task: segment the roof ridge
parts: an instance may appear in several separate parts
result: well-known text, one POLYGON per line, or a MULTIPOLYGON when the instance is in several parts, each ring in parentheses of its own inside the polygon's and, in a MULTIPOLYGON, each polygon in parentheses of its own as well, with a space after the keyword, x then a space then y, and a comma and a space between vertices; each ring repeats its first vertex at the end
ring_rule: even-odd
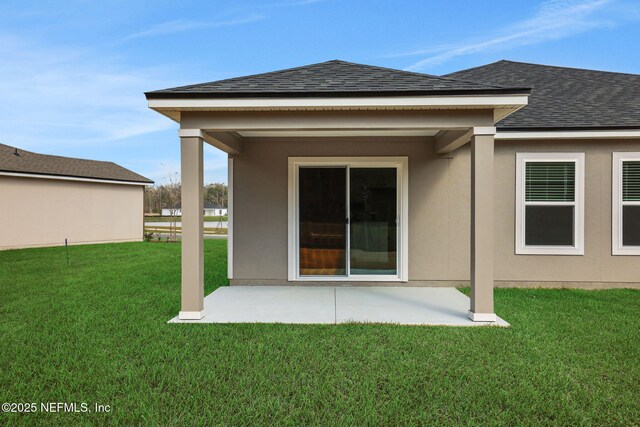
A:
POLYGON ((39 153, 32 152, 18 147, 6 144, 0 143, 0 148, 2 147, 6 147, 11 149, 20 150, 20 151, 29 153, 33 154, 37 154, 39 153))
POLYGON ((478 90, 491 90, 514 89, 514 88, 486 83, 467 81, 455 78, 397 69, 375 65, 357 63, 336 59, 294 67, 265 72, 234 77, 206 82, 168 88, 147 92, 145 94, 159 94, 169 91, 182 92, 209 86, 222 85, 237 82, 241 82, 248 79, 259 78, 267 78, 271 76, 278 75, 298 70, 313 70, 314 67, 323 66, 330 64, 341 66, 348 66, 363 70, 377 71, 381 71, 409 76, 419 79, 423 79, 426 84, 430 80, 453 83, 464 83, 476 85, 478 90))
POLYGON ((503 62, 512 62, 514 61, 510 61, 502 59, 504 60, 500 60, 485 64, 459 70, 444 74, 444 76, 447 76, 463 72, 465 72, 482 68, 497 64, 503 62))
MULTIPOLYGON (((358 66, 372 68, 400 73, 425 78, 432 78, 449 81, 456 82, 460 82, 464 80, 429 74, 410 71, 374 65, 354 63, 353 62, 338 60, 334 60, 335 62, 339 62, 358 66)), ((466 81, 469 83, 479 84, 488 88, 498 89, 507 88, 503 86, 491 85, 483 83, 473 82, 466 81)))
POLYGON ((545 64, 541 64, 526 62, 518 61, 502 60, 505 62, 516 63, 521 64, 538 66, 550 68, 564 69, 588 72, 614 74, 632 76, 640 77, 640 74, 634 73, 621 72, 604 70, 574 67, 562 66, 545 64))
POLYGON ((112 161, 98 160, 74 157, 56 155, 39 153, 6 144, 0 143, 0 150, 5 153, 14 150, 18 150, 21 155, 22 161, 15 158, 0 157, 3 164, 0 168, 3 171, 17 171, 30 174, 40 174, 60 176, 86 177, 102 180, 110 180, 152 183, 152 181, 140 174, 112 161), (72 168, 68 170, 79 171, 89 168, 93 168, 94 172, 93 176, 89 176, 85 174, 75 174, 71 172, 60 173, 51 169, 42 173, 42 168, 39 170, 33 169, 33 164, 59 165, 65 165, 72 168), (30 170, 18 169, 6 165, 12 165, 12 162, 17 162, 21 165, 27 166, 31 165, 30 170), (121 175, 113 177, 96 175, 97 171, 103 171, 99 173, 116 174, 121 175), (130 176, 126 178, 122 178, 123 174, 130 176), (22 157, 27 154, 26 158, 22 157))
MULTIPOLYGON (((332 62, 340 62, 340 60, 330 60, 316 63, 293 67, 270 71, 266 72, 256 73, 228 78, 224 79, 182 86, 172 87, 172 90, 186 89, 210 84, 228 82, 248 78, 259 76, 265 76, 283 72, 291 71, 332 62)), ((162 92, 167 89, 162 89, 144 93, 162 92)))
MULTIPOLYGON (((500 60, 491 63, 462 70, 457 71, 444 75, 445 77, 453 74, 454 75, 457 73, 461 73, 481 68, 491 65, 497 64, 503 62, 513 62, 511 61, 504 60, 500 60)), ((459 82, 479 84, 484 84, 478 81, 473 80, 469 80, 462 78, 458 78, 457 76, 451 80, 459 82)), ((501 88, 512 88, 514 87, 508 86, 495 86, 501 88)))
POLYGON ((613 71, 584 68, 564 66, 545 64, 536 63, 523 61, 518 61, 502 59, 503 60, 496 61, 486 64, 461 70, 456 71, 448 74, 455 74, 459 72, 464 72, 493 65, 500 63, 506 63, 528 65, 540 67, 581 71, 592 73, 602 73, 622 75, 640 77, 640 74, 613 71))
POLYGON ((13 148, 19 151, 39 156, 43 156, 53 158, 77 160, 88 162, 92 162, 106 164, 113 164, 122 168, 125 168, 120 165, 112 161, 97 160, 84 158, 64 156, 49 154, 34 152, 24 149, 18 147, 12 146, 5 144, 0 144, 10 148, 13 148))
POLYGON ((502 120, 496 125, 502 130, 511 129, 591 129, 640 128, 640 109, 637 100, 640 95, 640 75, 636 74, 521 62, 508 60, 501 60, 496 62, 452 73, 451 77, 457 77, 473 81, 493 83, 506 85, 523 84, 534 87, 527 106, 502 120))

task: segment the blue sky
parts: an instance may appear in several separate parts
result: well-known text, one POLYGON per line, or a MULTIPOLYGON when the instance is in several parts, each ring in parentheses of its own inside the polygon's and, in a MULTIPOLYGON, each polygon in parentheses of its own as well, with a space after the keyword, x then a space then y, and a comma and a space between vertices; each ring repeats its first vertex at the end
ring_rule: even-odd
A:
MULTIPOLYGON (((0 16, 0 143, 44 153, 113 161, 160 182, 179 169, 179 142, 176 123, 148 109, 143 91, 221 79, 337 59, 435 74, 442 74, 503 59, 633 73, 640 73, 640 2, 636 0, 554 0, 550 1, 490 0, 427 0, 405 1, 307 0, 223 1, 50 1, 2 0, 0 16)), ((205 181, 226 183, 226 156, 212 147, 205 147, 205 181)))

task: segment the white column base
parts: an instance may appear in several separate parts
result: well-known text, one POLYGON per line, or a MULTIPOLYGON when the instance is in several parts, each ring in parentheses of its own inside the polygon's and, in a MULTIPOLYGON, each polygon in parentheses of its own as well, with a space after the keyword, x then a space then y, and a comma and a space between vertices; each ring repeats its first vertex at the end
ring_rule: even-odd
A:
POLYGON ((495 322, 497 321, 497 317, 495 313, 475 313, 469 310, 468 314, 468 318, 475 322, 495 322))
POLYGON ((202 311, 180 311, 178 316, 179 320, 198 320, 202 319, 205 315, 205 310, 200 310, 202 311))

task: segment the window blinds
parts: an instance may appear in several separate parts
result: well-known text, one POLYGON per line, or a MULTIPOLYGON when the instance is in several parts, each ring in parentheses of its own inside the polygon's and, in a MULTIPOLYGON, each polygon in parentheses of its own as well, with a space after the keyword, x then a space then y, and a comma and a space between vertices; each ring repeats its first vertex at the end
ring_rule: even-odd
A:
MULTIPOLYGON (((559 202, 571 202, 575 201, 575 162, 526 162, 525 200, 528 202, 542 202, 546 201, 559 202)), ((637 188, 640 189, 640 168, 637 168, 637 188)), ((640 190, 637 194, 640 201, 640 190)))
POLYGON ((622 193, 623 201, 640 201, 640 161, 623 161, 622 168, 622 193))

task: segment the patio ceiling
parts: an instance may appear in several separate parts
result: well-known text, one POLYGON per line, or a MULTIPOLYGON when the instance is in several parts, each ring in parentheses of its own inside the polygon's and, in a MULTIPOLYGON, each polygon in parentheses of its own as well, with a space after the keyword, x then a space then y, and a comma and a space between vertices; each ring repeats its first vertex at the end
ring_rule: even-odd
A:
POLYGON ((198 137, 227 153, 237 155, 242 154, 244 139, 259 137, 298 137, 331 136, 339 137, 362 136, 406 136, 423 137, 427 141, 436 141, 439 153, 446 153, 458 148, 470 140, 471 135, 481 128, 485 134, 487 128, 492 128, 495 122, 493 109, 471 109, 451 110, 382 110, 320 111, 189 111, 181 113, 180 130, 180 137, 198 137))
POLYGON ((332 136, 341 137, 364 136, 434 136, 440 131, 427 129, 419 130, 405 130, 390 129, 386 130, 344 130, 340 131, 330 130, 303 130, 293 131, 289 130, 241 131, 237 133, 243 138, 260 137, 321 137, 332 136))

